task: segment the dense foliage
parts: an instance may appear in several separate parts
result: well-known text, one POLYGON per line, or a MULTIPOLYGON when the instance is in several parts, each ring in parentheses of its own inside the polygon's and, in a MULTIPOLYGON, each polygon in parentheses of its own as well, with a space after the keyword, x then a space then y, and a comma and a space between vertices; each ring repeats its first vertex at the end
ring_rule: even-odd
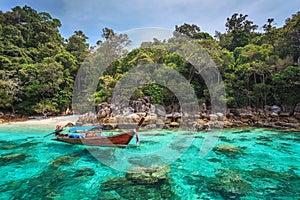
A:
POLYGON ((75 34, 66 40, 61 36, 58 29, 61 25, 60 21, 51 17, 50 13, 40 12, 40 13, 27 6, 13 8, 11 12, 0 12, 0 82, 0 108, 5 109, 11 108, 13 112, 18 111, 24 114, 31 114, 35 112, 46 115, 60 112, 71 106, 72 90, 75 76, 80 65, 88 51, 88 45, 86 42, 87 37, 80 31, 75 31, 75 34))
MULTIPOLYGON (((203 79, 191 64, 175 53, 161 46, 170 47, 174 39, 184 35, 192 38, 207 51, 219 68, 224 82, 227 96, 225 98, 229 107, 242 107, 246 106, 259 107, 275 104, 283 106, 292 106, 299 102, 300 96, 300 69, 299 65, 300 49, 300 12, 287 19, 285 25, 279 28, 274 27, 274 19, 267 19, 266 24, 262 26, 264 33, 256 32, 258 26, 248 19, 248 15, 234 14, 226 20, 226 33, 216 32, 215 39, 207 33, 201 31, 197 25, 184 24, 180 26, 175 26, 174 38, 167 41, 160 41, 156 39, 149 43, 143 43, 140 48, 127 52, 124 47, 130 43, 128 37, 122 34, 118 35, 111 29, 105 27, 102 31, 102 37, 104 41, 99 40, 96 47, 89 47, 86 34, 79 30, 66 40, 59 34, 60 21, 54 18, 48 13, 36 11, 28 6, 22 7, 16 7, 7 13, 0 12, 0 109, 27 114, 40 113, 46 115, 60 113, 71 107, 74 81, 80 66, 102 56, 100 49, 109 48, 115 59, 113 63, 106 63, 109 68, 99 77, 93 77, 93 70, 85 72, 85 76, 77 78, 84 86, 84 77, 91 77, 99 89, 91 96, 82 96, 97 104, 110 98, 118 81, 131 69, 140 64, 148 65, 156 63, 174 69, 182 74, 193 87, 200 102, 210 103, 209 93, 203 79), (84 59, 89 55, 88 60, 84 59)), ((135 91, 131 98, 132 100, 145 96, 151 96, 153 103, 168 106, 177 104, 176 98, 169 89, 153 82, 140 87, 135 91)))

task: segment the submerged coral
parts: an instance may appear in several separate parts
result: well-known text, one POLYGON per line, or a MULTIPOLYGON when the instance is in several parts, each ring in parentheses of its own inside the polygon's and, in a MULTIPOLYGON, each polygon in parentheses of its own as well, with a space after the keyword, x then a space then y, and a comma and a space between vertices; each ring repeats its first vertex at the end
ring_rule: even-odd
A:
POLYGON ((131 181, 135 183, 142 184, 156 184, 168 180, 167 174, 171 171, 169 166, 164 167, 160 167, 156 166, 155 167, 145 168, 141 167, 137 168, 131 170, 126 173, 126 178, 131 181))
POLYGON ((288 171, 286 172, 279 172, 262 168, 256 168, 250 171, 247 171, 249 178, 252 182, 256 181, 260 181, 262 184, 266 184, 266 187, 261 191, 260 192, 267 198, 271 199, 275 197, 281 199, 279 198, 283 198, 290 197, 290 199, 294 199, 294 197, 299 197, 300 195, 300 187, 299 189, 300 181, 300 177, 293 171, 298 169, 293 167, 288 171))
POLYGON ((79 177, 92 176, 96 173, 95 172, 92 168, 84 167, 80 169, 76 171, 75 170, 74 177, 79 177))
POLYGON ((170 169, 167 165, 167 167, 161 167, 141 168, 133 169, 126 173, 125 177, 121 178, 113 178, 108 180, 101 184, 100 191, 101 189, 100 199, 162 199, 180 199, 173 191, 167 175, 170 171, 170 169))
POLYGON ((242 149, 238 147, 232 145, 222 144, 218 146, 216 146, 213 150, 217 153, 221 153, 231 157, 231 156, 235 156, 242 153, 242 149))
POLYGON ((128 159, 129 163, 133 164, 134 165, 146 168, 150 168, 153 167, 153 163, 159 163, 160 165, 164 165, 165 163, 166 162, 162 159, 163 158, 157 155, 153 154, 152 155, 144 156, 135 156, 131 157, 128 159))
POLYGON ((223 170, 218 171, 215 179, 211 179, 211 180, 208 185, 208 187, 212 190, 219 192, 219 194, 225 198, 236 199, 240 198, 240 197, 244 196, 251 191, 251 187, 252 188, 250 184, 244 180, 242 178, 240 174, 234 171, 225 169, 221 169, 223 170))
POLYGON ((27 157, 29 156, 25 154, 13 153, 15 154, 9 154, 2 156, 1 155, 0 161, 0 165, 6 165, 12 163, 17 163, 22 161, 25 160, 26 156, 27 157))
POLYGON ((62 156, 57 158, 51 162, 50 161, 50 166, 54 168, 57 168, 64 165, 69 165, 75 162, 78 158, 72 156, 66 155, 68 156, 62 156))

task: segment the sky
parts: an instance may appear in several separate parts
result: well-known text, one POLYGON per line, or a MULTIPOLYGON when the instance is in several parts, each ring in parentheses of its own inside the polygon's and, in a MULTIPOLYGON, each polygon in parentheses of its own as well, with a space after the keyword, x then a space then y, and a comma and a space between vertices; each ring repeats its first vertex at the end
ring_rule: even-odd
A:
POLYGON ((266 22, 268 18, 274 18, 277 27, 283 26, 287 18, 300 11, 300 0, 150 0, 59 0, 0 0, 0 8, 3 12, 7 11, 16 6, 22 6, 27 5, 40 12, 49 12, 53 18, 58 18, 62 23, 62 27, 60 27, 60 32, 64 38, 68 38, 77 30, 81 30, 89 37, 88 41, 91 45, 95 45, 97 41, 101 39, 102 28, 107 27, 112 29, 117 33, 128 33, 134 35, 145 35, 144 40, 147 38, 154 38, 162 39, 171 33, 175 29, 175 25, 181 25, 185 23, 194 24, 198 25, 202 31, 207 32, 214 37, 215 31, 225 32, 225 27, 226 19, 236 13, 248 14, 248 19, 259 25, 258 31, 262 31, 262 27, 266 22))

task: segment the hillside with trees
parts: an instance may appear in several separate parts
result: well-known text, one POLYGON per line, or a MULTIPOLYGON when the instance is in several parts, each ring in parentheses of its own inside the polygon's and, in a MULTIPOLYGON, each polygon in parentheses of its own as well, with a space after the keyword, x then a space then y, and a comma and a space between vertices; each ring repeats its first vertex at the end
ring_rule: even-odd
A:
MULTIPOLYGON (((92 59, 93 55, 98 56, 97 51, 102 48, 112 48, 118 58, 108 65, 107 70, 99 77, 92 76, 97 85, 97 91, 91 96, 84 96, 96 105, 110 98, 117 82, 131 69, 141 63, 145 65, 155 63, 174 69, 183 75, 190 83, 195 91, 200 103, 204 102, 209 105, 210 97, 202 77, 196 73, 193 66, 177 54, 161 47, 171 45, 174 38, 184 36, 192 38, 207 51, 217 65, 224 81, 226 93, 225 101, 229 107, 237 108, 251 106, 249 107, 263 108, 267 105, 278 105, 286 108, 293 107, 300 101, 300 68, 299 64, 300 50, 300 12, 293 15, 288 19, 283 27, 275 27, 275 19, 266 19, 262 32, 257 31, 259 26, 250 21, 246 15, 236 13, 227 19, 225 33, 216 32, 214 37, 202 31, 198 25, 191 24, 176 25, 173 38, 166 41, 153 40, 153 42, 143 43, 140 47, 128 52, 124 49, 130 42, 127 35, 115 33, 112 29, 106 28, 102 29, 102 40, 98 41, 96 46, 90 47, 87 41, 87 36, 80 30, 75 31, 73 35, 67 39, 63 38, 59 32, 61 23, 58 19, 52 18, 49 13, 41 12, 40 13, 29 7, 15 7, 10 12, 0 13, 0 110, 29 115, 39 113, 46 116, 61 113, 71 107, 74 83, 79 67, 88 59, 92 59), (115 40, 115 46, 107 46, 111 40, 115 40)), ((132 96, 132 100, 145 96, 150 96, 153 103, 168 106, 177 103, 176 97, 168 89, 154 82, 138 88, 132 96)), ((86 74, 93 74, 92 70, 86 74)))
POLYGON ((70 107, 71 103, 74 78, 80 65, 84 58, 88 53, 89 46, 86 41, 87 37, 80 31, 76 31, 71 37, 66 40, 60 35, 58 28, 62 25, 59 20, 51 17, 50 13, 41 12, 39 13, 35 10, 27 6, 13 8, 12 11, 4 13, 0 11, 0 78, 0 108, 6 110, 11 110, 11 112, 18 112, 27 115, 37 113, 41 113, 45 115, 50 114, 58 113, 70 107))

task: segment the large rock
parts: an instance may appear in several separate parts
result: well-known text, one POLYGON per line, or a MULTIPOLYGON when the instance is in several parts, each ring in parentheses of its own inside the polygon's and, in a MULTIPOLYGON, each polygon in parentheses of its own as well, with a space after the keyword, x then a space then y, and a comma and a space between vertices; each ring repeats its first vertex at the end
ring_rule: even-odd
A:
POLYGON ((111 104, 107 103, 108 102, 104 102, 98 105, 98 111, 97 115, 99 119, 111 117, 112 111, 111 104))
POLYGON ((103 123, 116 124, 117 122, 116 118, 114 117, 111 117, 103 119, 103 123))
POLYGON ((288 117, 287 119, 289 124, 290 123, 297 124, 298 122, 298 120, 296 118, 292 117, 288 117))
POLYGON ((222 121, 215 121, 210 123, 210 128, 215 129, 220 129, 224 128, 224 122, 222 121))
POLYGON ((230 113, 234 114, 234 116, 240 116, 241 113, 245 113, 248 112, 244 109, 230 109, 230 113))
POLYGON ((248 112, 249 113, 240 113, 240 115, 238 115, 242 118, 240 119, 252 119, 253 118, 253 114, 248 112))
POLYGON ((88 113, 80 117, 79 118, 76 123, 76 125, 89 124, 97 124, 98 122, 98 118, 96 114, 92 113, 88 113))
POLYGON ((274 118, 278 118, 280 116, 275 112, 271 112, 273 113, 269 114, 269 117, 274 118))
POLYGON ((288 112, 280 112, 279 115, 281 117, 289 117, 290 115, 290 113, 288 112))
POLYGON ((202 126, 206 123, 208 122, 202 119, 198 119, 198 120, 195 121, 202 126))
POLYGON ((217 121, 218 119, 218 115, 214 114, 210 114, 209 117, 210 120, 213 121, 217 121))
POLYGON ((233 123, 229 121, 224 121, 224 128, 229 128, 233 127, 233 123))
MULTIPOLYGON (((151 123, 156 123, 157 119, 158 119, 156 114, 154 113, 150 113, 145 119, 144 123, 148 124, 151 123)), ((140 116, 137 122, 139 122, 141 118, 140 116)), ((141 115, 143 115, 142 113, 141 115)))
POLYGON ((281 108, 279 106, 275 105, 274 104, 271 108, 271 111, 277 114, 279 114, 281 110, 281 108))
POLYGON ((219 121, 221 121, 225 120, 225 115, 224 114, 219 112, 220 113, 216 113, 217 116, 219 121))
POLYGON ((203 125, 200 124, 196 122, 195 121, 192 125, 194 131, 199 131, 203 130, 203 125))
POLYGON ((105 131, 106 130, 112 130, 117 128, 119 126, 117 124, 109 123, 104 123, 106 124, 102 124, 102 125, 105 131))
POLYGON ((203 130, 207 130, 205 131, 210 130, 210 124, 209 123, 205 123, 204 125, 203 123, 203 130))

